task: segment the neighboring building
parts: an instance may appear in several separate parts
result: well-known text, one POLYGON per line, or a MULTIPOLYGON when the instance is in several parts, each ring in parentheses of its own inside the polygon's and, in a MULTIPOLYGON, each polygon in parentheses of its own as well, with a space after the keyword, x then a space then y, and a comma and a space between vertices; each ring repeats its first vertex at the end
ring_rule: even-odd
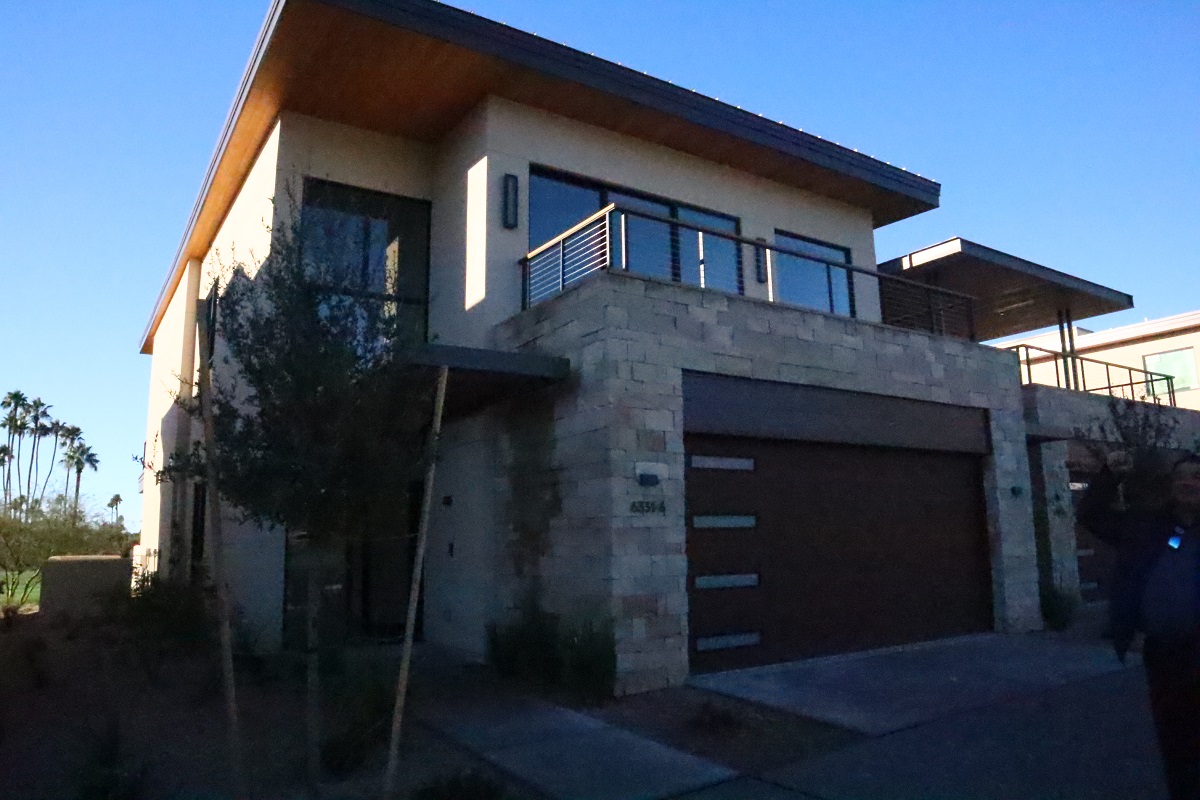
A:
MULTIPOLYGON (((171 401, 189 389, 197 352, 195 310, 219 265, 239 253, 262 257, 277 230, 298 215, 306 231, 347 223, 364 233, 351 257, 364 265, 358 284, 399 296, 433 340, 425 362, 450 365, 449 415, 437 480, 422 617, 425 638, 482 658, 488 623, 509 618, 535 585, 546 608, 569 619, 610 618, 615 625, 619 692, 677 684, 693 672, 989 630, 1025 631, 1041 627, 1034 501, 1068 494, 1062 421, 1099 408, 1086 394, 1022 386, 1017 356, 975 342, 1133 305, 1129 296, 982 247, 958 266, 976 276, 956 291, 927 269, 916 282, 877 269, 873 230, 938 206, 940 185, 875 159, 609 62, 428 0, 286 0, 271 9, 142 344, 153 355, 147 452, 152 464, 190 443, 197 432, 171 401), (1022 293, 1020 316, 1000 300, 1022 293)), ((262 648, 279 648, 299 608, 297 543, 282 533, 241 525, 232 509, 226 518, 235 597, 262 648)), ((403 617, 409 558, 405 539, 372 536, 346 556, 345 614, 353 636, 388 636, 403 617)), ((143 542, 177 576, 205 557, 202 494, 195 485, 146 481, 143 542)), ((1049 536, 1056 584, 1078 592, 1072 530, 1055 517, 1049 536)))
MULTIPOLYGON (((1131 387, 1138 397, 1200 411, 1200 362, 1197 357, 1200 346, 1200 312, 1195 311, 1099 331, 1075 328, 1071 335, 1078 360, 1076 371, 1081 389, 1088 381, 1088 391, 1103 391, 1106 376, 1117 375, 1113 383, 1131 382, 1131 387), (1170 376, 1170 384, 1161 376, 1170 376)), ((1052 385, 1064 385, 1071 370, 1062 368, 1062 358, 1046 354, 1048 350, 1061 351, 1060 335, 1056 332, 1002 342, 1003 347, 1030 347, 1027 359, 1034 382, 1052 385)))

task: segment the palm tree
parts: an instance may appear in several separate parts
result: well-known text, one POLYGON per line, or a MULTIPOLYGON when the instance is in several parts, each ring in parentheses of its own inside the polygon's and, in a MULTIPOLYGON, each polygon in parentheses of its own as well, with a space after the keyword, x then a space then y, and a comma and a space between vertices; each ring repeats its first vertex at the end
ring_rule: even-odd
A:
POLYGON ((22 482, 21 464, 22 456, 22 446, 25 434, 28 430, 28 414, 29 402, 27 396, 19 391, 11 391, 0 400, 0 409, 7 411, 3 422, 8 438, 8 446, 13 453, 13 460, 5 476, 5 496, 8 503, 12 502, 14 498, 12 484, 13 469, 15 465, 17 490, 19 493, 22 482))
POLYGON ((27 409, 28 430, 32 437, 29 458, 29 464, 26 476, 25 495, 32 500, 38 481, 38 453, 40 441, 51 433, 50 425, 52 421, 49 413, 51 406, 47 404, 39 397, 29 402, 27 409))
POLYGON ((76 443, 82 439, 82 431, 78 426, 67 425, 62 428, 60 435, 61 443, 65 450, 63 459, 59 463, 65 468, 66 476, 66 481, 63 494, 64 499, 68 496, 71 475, 74 470, 74 462, 70 454, 76 443))
POLYGON ((112 510, 112 522, 115 524, 119 518, 119 507, 123 500, 120 494, 115 494, 110 500, 106 507, 112 510))
POLYGON ((92 448, 80 439, 74 444, 75 456, 74 466, 75 470, 75 478, 74 509, 76 516, 79 512, 79 502, 81 477, 85 468, 90 468, 94 471, 98 470, 99 460, 92 448))

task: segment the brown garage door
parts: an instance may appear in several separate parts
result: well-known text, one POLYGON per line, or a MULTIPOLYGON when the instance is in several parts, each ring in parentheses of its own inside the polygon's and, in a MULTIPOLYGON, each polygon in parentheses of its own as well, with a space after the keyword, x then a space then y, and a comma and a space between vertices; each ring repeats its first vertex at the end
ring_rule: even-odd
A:
POLYGON ((694 672, 886 646, 990 629, 992 624, 990 575, 979 455, 698 435, 687 436, 687 478, 690 645, 694 672))

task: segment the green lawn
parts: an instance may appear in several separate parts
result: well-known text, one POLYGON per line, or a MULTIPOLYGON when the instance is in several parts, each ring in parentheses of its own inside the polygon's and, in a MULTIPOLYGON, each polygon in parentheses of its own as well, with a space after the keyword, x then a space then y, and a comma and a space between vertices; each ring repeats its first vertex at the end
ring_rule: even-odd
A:
MULTIPOLYGON (((36 586, 33 588, 25 602, 29 605, 36 605, 40 603, 40 595, 41 583, 39 578, 36 586)), ((21 573, 18 579, 18 590, 17 594, 18 598, 26 583, 38 573, 30 571, 21 573)), ((0 601, 4 596, 0 595, 0 601)))

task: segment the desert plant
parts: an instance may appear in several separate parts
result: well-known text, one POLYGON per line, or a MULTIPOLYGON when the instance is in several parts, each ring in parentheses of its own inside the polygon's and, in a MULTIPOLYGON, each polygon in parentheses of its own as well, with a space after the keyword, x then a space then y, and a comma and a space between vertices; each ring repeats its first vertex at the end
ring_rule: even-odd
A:
POLYGON ((565 624, 558 615, 543 610, 535 595, 530 595, 523 604, 519 616, 509 624, 492 623, 488 627, 488 658, 494 669, 503 676, 531 682, 543 687, 567 692, 576 702, 599 703, 613 697, 616 672, 615 638, 611 620, 585 619, 565 624))
POLYGON ((173 581, 152 573, 140 578, 132 593, 119 593, 109 601, 112 618, 122 634, 123 640, 151 682, 156 682, 167 659, 172 656, 211 650, 216 638, 216 627, 211 592, 192 583, 173 581))

